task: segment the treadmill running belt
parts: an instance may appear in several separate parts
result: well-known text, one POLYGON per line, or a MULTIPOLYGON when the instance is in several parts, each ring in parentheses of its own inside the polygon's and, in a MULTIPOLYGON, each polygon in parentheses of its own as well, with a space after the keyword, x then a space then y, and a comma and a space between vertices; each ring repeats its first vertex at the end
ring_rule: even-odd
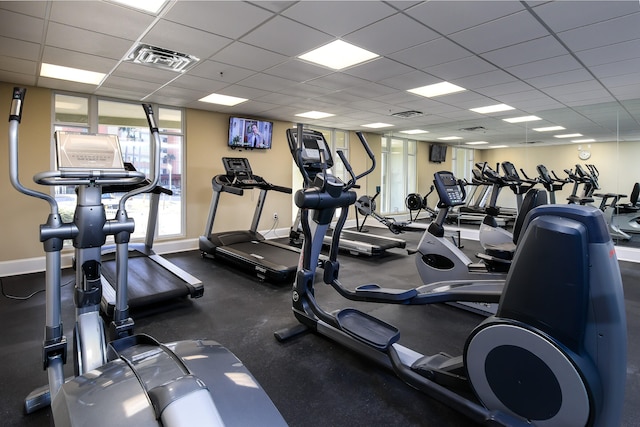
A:
MULTIPOLYGON (((147 257, 129 257, 128 279, 128 293, 129 299, 128 303, 131 308, 143 305, 153 304, 165 301, 168 299, 178 298, 189 294, 188 288, 173 274, 147 257)), ((116 277, 116 265, 115 261, 102 261, 102 273, 105 278, 115 289, 116 277)))

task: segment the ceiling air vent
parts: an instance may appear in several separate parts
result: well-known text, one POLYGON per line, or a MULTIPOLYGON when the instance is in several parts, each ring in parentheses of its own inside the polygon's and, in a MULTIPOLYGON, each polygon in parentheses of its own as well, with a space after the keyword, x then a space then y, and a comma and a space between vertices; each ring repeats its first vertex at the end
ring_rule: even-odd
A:
POLYGON ((411 110, 407 111, 400 112, 394 113, 392 113, 391 116, 403 118, 411 118, 421 116, 423 115, 423 113, 419 111, 414 110, 411 110))
POLYGON ((128 56, 126 61, 147 65, 161 69, 179 72, 183 72, 200 60, 197 57, 190 55, 161 48, 145 44, 139 44, 128 56))
POLYGON ((481 126, 474 126, 476 127, 472 127, 462 128, 458 130, 460 131, 473 132, 485 132, 487 129, 485 127, 481 126))

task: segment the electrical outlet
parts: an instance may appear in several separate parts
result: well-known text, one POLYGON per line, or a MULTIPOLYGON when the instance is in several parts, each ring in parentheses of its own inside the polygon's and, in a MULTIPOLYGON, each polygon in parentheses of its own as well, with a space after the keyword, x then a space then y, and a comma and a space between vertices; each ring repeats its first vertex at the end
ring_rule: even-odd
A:
POLYGON ((273 213, 273 219, 276 220, 278 219, 278 213, 273 213))

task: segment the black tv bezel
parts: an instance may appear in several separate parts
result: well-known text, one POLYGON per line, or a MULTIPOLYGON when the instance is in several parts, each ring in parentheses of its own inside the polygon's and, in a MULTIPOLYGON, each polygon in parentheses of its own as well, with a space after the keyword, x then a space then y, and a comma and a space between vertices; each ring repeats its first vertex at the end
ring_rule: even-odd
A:
POLYGON ((235 149, 266 150, 271 149, 273 145, 273 122, 269 120, 238 116, 229 116, 227 144, 229 148, 235 149), (262 133, 265 126, 261 126, 260 124, 269 124, 268 137, 268 146, 260 147, 255 147, 249 144, 244 143, 238 144, 233 143, 233 138, 237 135, 233 130, 233 124, 234 120, 242 121, 242 127, 244 128, 240 136, 243 141, 246 136, 246 131, 247 123, 255 122, 255 123, 259 124, 259 130, 260 128, 262 133))

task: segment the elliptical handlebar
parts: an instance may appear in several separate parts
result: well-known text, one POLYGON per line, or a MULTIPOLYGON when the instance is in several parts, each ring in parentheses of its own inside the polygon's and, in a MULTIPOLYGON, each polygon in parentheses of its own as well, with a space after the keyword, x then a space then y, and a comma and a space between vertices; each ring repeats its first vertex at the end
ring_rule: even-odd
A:
POLYGON ((51 212, 54 216, 58 214, 58 204, 54 197, 49 194, 30 189, 24 186, 19 179, 19 157, 18 130, 21 120, 23 104, 26 94, 26 88, 14 87, 11 104, 9 119, 9 147, 10 179, 12 186, 19 192, 26 195, 44 200, 49 203, 51 212))
POLYGON ((121 197, 119 204, 119 210, 124 212, 126 201, 130 198, 139 194, 150 192, 156 187, 157 187, 160 180, 160 148, 161 144, 157 125, 151 104, 143 103, 142 105, 148 122, 152 140, 150 156, 151 154, 153 160, 150 163, 152 167, 148 184, 138 188, 133 189, 121 197))

